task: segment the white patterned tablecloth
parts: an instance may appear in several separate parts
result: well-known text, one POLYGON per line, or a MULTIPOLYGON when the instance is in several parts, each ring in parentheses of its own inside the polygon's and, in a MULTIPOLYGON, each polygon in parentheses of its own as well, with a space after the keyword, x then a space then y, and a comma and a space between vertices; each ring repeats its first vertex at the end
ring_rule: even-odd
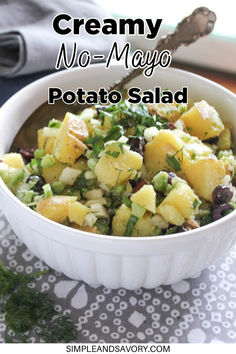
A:
MULTIPOLYGON (((64 314, 70 314, 77 327, 77 334, 76 343, 112 342, 127 343, 141 342, 189 343, 236 342, 236 245, 230 252, 196 277, 184 280, 171 286, 161 286, 151 290, 141 288, 135 291, 128 291, 124 289, 112 290, 102 287, 93 288, 81 281, 73 281, 62 274, 52 270, 49 274, 42 276, 36 284, 31 284, 39 290, 49 293, 57 305, 57 309, 64 314)), ((4 265, 17 272, 32 273, 40 270, 47 269, 46 265, 32 254, 16 236, 4 216, 0 209, 0 258, 4 265)), ((0 342, 3 342, 3 335, 5 330, 4 317, 1 313, 0 318, 0 342)), ((34 342, 38 339, 32 336, 31 340, 34 342)))

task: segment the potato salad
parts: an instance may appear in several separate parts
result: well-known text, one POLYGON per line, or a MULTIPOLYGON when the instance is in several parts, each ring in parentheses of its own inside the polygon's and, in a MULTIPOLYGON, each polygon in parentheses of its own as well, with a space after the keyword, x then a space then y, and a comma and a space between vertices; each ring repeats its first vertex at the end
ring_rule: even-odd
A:
POLYGON ((234 173, 236 165, 236 157, 233 152, 230 123, 223 123, 216 109, 204 100, 187 105, 183 104, 154 104, 150 105, 140 104, 134 105, 124 100, 115 105, 105 106, 98 105, 85 109, 77 115, 67 112, 62 122, 52 118, 47 126, 38 130, 38 148, 34 150, 21 147, 15 152, 8 153, 2 156, 0 164, 0 176, 11 191, 27 206, 48 219, 79 230, 105 235, 132 237, 167 235, 191 230, 218 220, 234 210, 236 206, 236 196, 234 184, 234 173))

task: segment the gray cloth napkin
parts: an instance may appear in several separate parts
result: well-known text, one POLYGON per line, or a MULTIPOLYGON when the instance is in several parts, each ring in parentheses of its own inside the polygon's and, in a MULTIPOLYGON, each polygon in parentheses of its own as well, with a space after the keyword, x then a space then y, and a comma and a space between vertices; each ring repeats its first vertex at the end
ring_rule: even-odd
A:
POLYGON ((52 21, 55 16, 60 13, 68 13, 74 18, 96 18, 101 21, 103 18, 110 17, 103 8, 91 0, 0 0, 0 76, 12 76, 26 74, 54 69, 61 42, 65 42, 68 50, 68 55, 69 59, 72 51, 73 42, 77 42, 79 52, 85 49, 89 50, 92 54, 102 54, 107 55, 114 40, 118 40, 116 36, 107 36, 100 34, 93 36, 89 36, 85 31, 81 31, 81 35, 70 35, 62 36, 56 33, 52 27, 52 21))

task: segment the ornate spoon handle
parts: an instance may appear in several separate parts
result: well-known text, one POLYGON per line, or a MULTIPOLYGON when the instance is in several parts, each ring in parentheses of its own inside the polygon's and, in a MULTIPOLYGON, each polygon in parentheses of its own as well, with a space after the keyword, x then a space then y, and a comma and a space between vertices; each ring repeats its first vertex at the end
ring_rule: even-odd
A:
MULTIPOLYGON (((156 47, 155 47, 152 52, 156 49, 159 53, 163 50, 169 50, 172 54, 182 45, 188 46, 190 44, 196 41, 200 38, 207 35, 213 30, 216 19, 215 13, 204 7, 200 7, 195 9, 192 14, 182 20, 177 26, 174 32, 164 37, 159 40, 156 47)), ((114 83, 108 90, 120 90, 130 81, 141 74, 145 68, 137 68, 132 70, 125 76, 120 80, 114 83)))

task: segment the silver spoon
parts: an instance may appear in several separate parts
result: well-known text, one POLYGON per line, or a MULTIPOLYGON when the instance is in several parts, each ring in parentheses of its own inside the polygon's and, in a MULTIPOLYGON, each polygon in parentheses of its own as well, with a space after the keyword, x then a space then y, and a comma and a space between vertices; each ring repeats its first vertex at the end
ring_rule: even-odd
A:
MULTIPOLYGON (((174 32, 159 40, 155 49, 160 53, 161 51, 166 49, 173 53, 182 45, 188 45, 194 42, 200 38, 208 34, 213 30, 216 19, 215 13, 204 7, 196 8, 191 15, 183 19, 177 26, 174 32)), ((11 151, 15 151, 19 148, 37 148, 37 130, 48 124, 49 120, 53 117, 61 120, 69 109, 73 114, 87 107, 83 105, 76 104, 69 107, 61 101, 57 101, 54 105, 50 105, 46 102, 40 106, 37 110, 35 110, 25 122, 18 132, 11 146, 11 151)), ((145 68, 140 69, 138 68, 133 70, 120 80, 109 87, 108 91, 115 90, 113 89, 120 90, 130 81, 141 74, 145 68)))
MULTIPOLYGON (((169 34, 158 41, 157 46, 151 51, 157 50, 159 54, 162 50, 169 50, 172 54, 182 45, 188 46, 189 44, 193 43, 202 37, 207 35, 213 30, 216 19, 215 13, 204 7, 200 7, 195 9, 191 15, 183 19, 177 26, 175 30, 172 34, 169 34)), ((121 90, 129 82, 133 79, 141 74, 145 68, 139 68, 131 71, 124 77, 109 87, 109 91, 114 90, 121 90)))

